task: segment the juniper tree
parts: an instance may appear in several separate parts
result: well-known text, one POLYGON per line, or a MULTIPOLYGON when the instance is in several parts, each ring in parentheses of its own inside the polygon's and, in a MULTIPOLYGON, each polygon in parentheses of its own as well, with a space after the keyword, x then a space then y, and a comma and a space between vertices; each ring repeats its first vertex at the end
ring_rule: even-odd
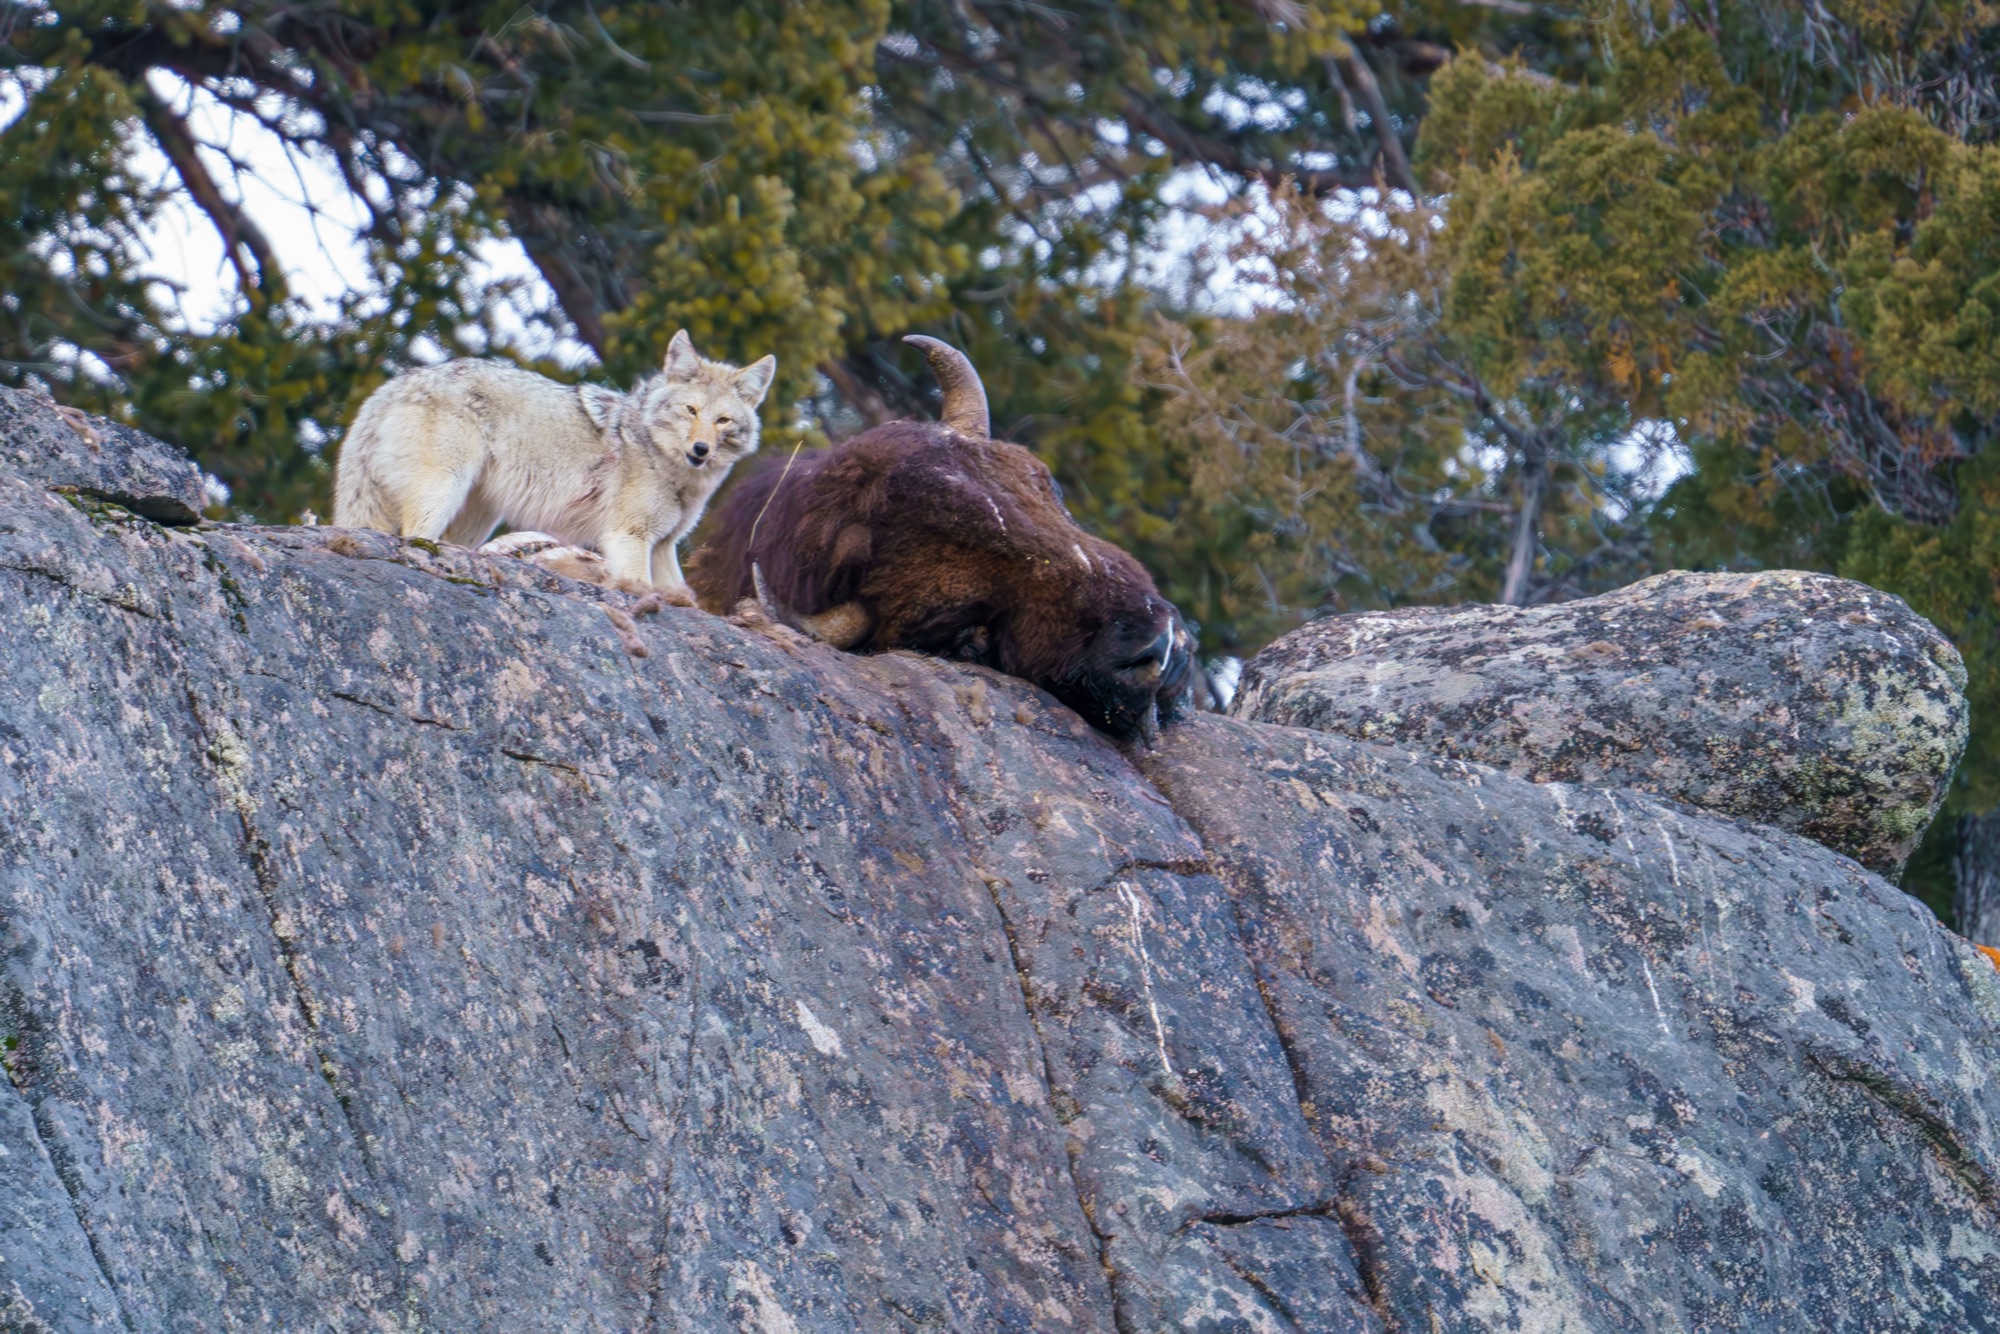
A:
POLYGON ((677 326, 720 353, 777 352, 788 373, 780 394, 796 399, 848 320, 901 323, 942 312, 942 281, 964 266, 963 252, 936 238, 957 201, 924 156, 885 156, 866 172, 855 161, 872 134, 861 98, 886 13, 880 5, 505 6, 92 4, 85 3, 6 7, 5 51, 29 96, 26 111, 3 138, 15 157, 38 155, 43 140, 95 144, 96 173, 130 169, 131 145, 150 140, 172 164, 170 182, 208 215, 240 280, 239 311, 211 338, 179 332, 137 270, 130 235, 159 199, 45 166, 46 181, 8 179, 5 216, 23 223, 10 260, 31 271, 48 237, 84 237, 96 271, 59 261, 29 275, 6 361, 39 371, 75 397, 127 405, 141 423, 188 443, 252 511, 283 518, 323 489, 323 471, 300 445, 335 436, 355 400, 427 338, 452 351, 488 345, 499 294, 474 288, 472 255, 481 239, 517 237, 560 302, 560 319, 619 376, 655 360, 677 326), (175 92, 195 88, 333 167, 362 212, 371 285, 328 327, 288 298, 275 246, 239 208, 219 152, 200 145, 175 92), (96 380, 55 359, 74 348, 98 360, 96 380))
MULTIPOLYGON (((2000 101, 2000 19, 1983 4, 1889 0, 1821 6, 1613 3, 1596 9, 1599 56, 1569 74, 1468 49, 1435 74, 1412 163, 1442 225, 1433 236, 1414 220, 1377 237, 1315 222, 1320 270, 1343 273, 1330 299, 1294 265, 1279 284, 1289 305, 1217 338, 1218 355, 1253 368, 1263 391, 1227 374, 1180 389, 1250 419, 1267 403, 1263 432, 1311 463, 1288 484, 1346 535, 1369 523, 1403 536, 1343 570, 1327 542, 1295 541, 1280 570, 1255 569, 1275 614, 1412 597, 1560 598, 1652 567, 1796 565, 1848 574, 1905 596, 1960 644, 1970 671, 1975 735, 1948 811, 1911 880, 1946 912, 1955 860, 1965 926, 1994 939, 2000 902, 1982 924, 1979 886, 2000 887, 2000 613, 2000 101), (1606 489, 1620 454, 1663 426, 1696 466, 1658 500, 1606 489), (1467 540, 1466 507, 1495 506, 1467 540)), ((1219 457, 1212 411, 1188 439, 1192 457, 1219 457)), ((1249 553, 1284 546, 1284 524, 1258 520, 1249 553)), ((1237 517, 1259 512, 1254 469, 1242 468, 1237 517)))

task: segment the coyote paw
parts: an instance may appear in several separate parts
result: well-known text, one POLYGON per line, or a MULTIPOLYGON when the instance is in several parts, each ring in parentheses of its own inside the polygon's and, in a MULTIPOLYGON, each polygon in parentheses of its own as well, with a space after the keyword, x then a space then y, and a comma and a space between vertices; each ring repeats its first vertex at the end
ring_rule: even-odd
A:
POLYGON ((668 587, 658 588, 654 591, 662 600, 663 604, 685 608, 696 608, 697 599, 689 586, 685 582, 668 587))

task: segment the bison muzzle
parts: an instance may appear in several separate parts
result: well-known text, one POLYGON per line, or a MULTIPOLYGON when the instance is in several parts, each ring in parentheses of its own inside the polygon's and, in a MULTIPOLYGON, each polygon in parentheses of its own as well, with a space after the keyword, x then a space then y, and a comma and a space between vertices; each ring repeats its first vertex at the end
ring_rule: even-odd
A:
POLYGON ((870 651, 906 648, 985 665, 1040 685, 1092 724, 1119 738, 1147 732, 1185 707, 1194 673, 1193 636, 1142 566, 1128 553, 1083 531, 1065 509, 1049 468, 1025 447, 991 438, 985 394, 976 372, 961 352, 937 340, 914 335, 906 340, 922 347, 944 392, 941 421, 881 424, 834 447, 771 463, 743 480, 719 507, 715 538, 691 559, 690 581, 703 607, 720 614, 754 597, 770 615, 843 649, 870 651))

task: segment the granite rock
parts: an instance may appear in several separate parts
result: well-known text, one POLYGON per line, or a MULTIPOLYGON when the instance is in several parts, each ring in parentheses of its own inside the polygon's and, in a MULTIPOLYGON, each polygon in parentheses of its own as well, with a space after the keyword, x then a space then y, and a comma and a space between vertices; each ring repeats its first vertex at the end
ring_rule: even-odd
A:
POLYGON ((783 631, 671 608, 619 634, 616 597, 516 561, 343 530, 170 526, 0 471, 0 1330, 1320 1331, 1986 1328, 1998 1323, 2000 973, 1879 877, 1803 838, 1630 792, 1589 790, 1317 732, 1201 717, 1128 754, 1021 681, 907 654, 850 657, 783 631))
POLYGON ((1896 876, 1941 804, 1968 735, 1965 668, 1953 644, 1899 598, 1850 581, 1810 573, 1780 571, 1756 574, 1664 574, 1598 597, 1534 608, 1482 605, 1362 613, 1314 621, 1275 642, 1247 663, 1230 712, 1238 718, 1319 729, 1379 743, 1495 765, 1530 779, 1638 789, 1803 834, 1886 875, 1896 876))
POLYGON ((0 470, 25 480, 63 487, 119 506, 163 524, 194 524, 210 502, 200 470, 183 452, 127 426, 66 408, 58 410, 50 399, 23 391, 0 386, 0 470))

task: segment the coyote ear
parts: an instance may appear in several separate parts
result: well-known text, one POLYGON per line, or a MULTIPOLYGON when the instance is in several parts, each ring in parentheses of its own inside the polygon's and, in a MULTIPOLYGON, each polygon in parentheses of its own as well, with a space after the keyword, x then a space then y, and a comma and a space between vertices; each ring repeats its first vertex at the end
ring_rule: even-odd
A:
POLYGON ((690 336, 684 328, 675 333, 670 341, 664 361, 664 370, 669 379, 690 380, 699 366, 700 358, 693 348, 690 336))
POLYGON ((623 395, 597 386, 585 385, 579 387, 578 393, 581 406, 594 425, 601 429, 608 429, 623 395))
POLYGON ((739 391, 748 399, 753 407, 761 404, 775 376, 776 362, 774 355, 768 355, 737 373, 736 382, 739 391))

